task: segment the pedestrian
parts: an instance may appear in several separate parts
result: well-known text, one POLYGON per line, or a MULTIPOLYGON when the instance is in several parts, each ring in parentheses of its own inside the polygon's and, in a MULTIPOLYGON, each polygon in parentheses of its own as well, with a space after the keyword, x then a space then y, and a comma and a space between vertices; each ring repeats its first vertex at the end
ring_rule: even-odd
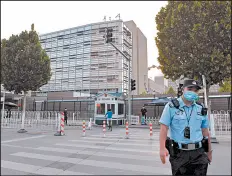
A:
POLYGON ((142 126, 144 123, 146 126, 146 117, 147 111, 145 107, 143 106, 141 110, 142 117, 141 118, 141 122, 142 126))
POLYGON ((67 118, 68 114, 67 109, 66 107, 64 110, 64 121, 67 126, 67 120, 68 116, 67 118))
POLYGON ((172 175, 206 175, 207 173, 208 164, 212 161, 212 156, 211 143, 208 129, 209 125, 206 108, 196 103, 196 100, 198 100, 198 92, 201 88, 198 82, 192 79, 189 79, 184 81, 182 88, 183 95, 167 104, 166 104, 159 122, 160 122, 160 159, 164 165, 166 157, 170 154, 169 160, 171 164, 172 170, 172 175), (167 137, 168 129, 170 129, 170 137, 167 137))
POLYGON ((112 131, 112 117, 113 113, 112 113, 111 109, 108 109, 107 113, 105 114, 105 118, 107 115, 107 123, 109 128, 107 129, 110 130, 112 131))

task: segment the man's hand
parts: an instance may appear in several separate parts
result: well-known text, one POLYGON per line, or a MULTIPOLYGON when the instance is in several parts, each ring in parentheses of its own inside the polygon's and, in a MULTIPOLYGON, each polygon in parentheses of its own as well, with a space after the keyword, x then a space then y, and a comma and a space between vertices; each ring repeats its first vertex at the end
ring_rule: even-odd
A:
POLYGON ((207 151, 208 158, 210 161, 211 163, 212 161, 212 151, 208 152, 207 151))
POLYGON ((166 162, 166 158, 169 154, 168 150, 165 148, 167 147, 160 149, 160 158, 163 164, 167 163, 166 162))

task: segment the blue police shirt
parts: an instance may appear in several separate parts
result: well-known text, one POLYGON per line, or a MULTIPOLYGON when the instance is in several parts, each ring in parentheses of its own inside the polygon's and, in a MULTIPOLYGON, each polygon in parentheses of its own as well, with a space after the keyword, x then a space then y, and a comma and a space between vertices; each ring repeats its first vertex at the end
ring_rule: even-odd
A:
POLYGON ((178 100, 180 105, 179 109, 178 109, 174 107, 170 107, 170 103, 166 104, 166 105, 161 116, 159 123, 163 124, 169 127, 170 133, 170 138, 174 140, 176 142, 180 144, 181 143, 186 144, 199 142, 203 139, 202 128, 208 128, 208 119, 207 115, 202 117, 201 112, 202 107, 194 102, 190 107, 186 106, 181 97, 178 100), (190 139, 184 137, 184 130, 188 125, 190 128, 190 139), (188 118, 189 120, 189 126, 188 123, 188 118))
POLYGON ((109 111, 105 114, 107 115, 107 119, 112 119, 112 115, 113 115, 112 111, 109 111))

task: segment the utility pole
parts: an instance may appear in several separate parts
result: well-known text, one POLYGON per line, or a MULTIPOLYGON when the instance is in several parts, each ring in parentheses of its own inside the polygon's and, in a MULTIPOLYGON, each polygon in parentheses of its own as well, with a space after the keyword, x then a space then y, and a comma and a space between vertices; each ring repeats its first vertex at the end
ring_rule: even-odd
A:
POLYGON ((114 45, 115 44, 110 43, 114 48, 128 60, 128 116, 129 126, 131 123, 131 90, 130 92, 131 84, 131 78, 130 71, 131 73, 130 69, 131 71, 130 65, 131 59, 129 58, 114 45))
POLYGON ((130 75, 131 69, 130 64, 131 62, 131 58, 127 57, 124 53, 113 44, 112 41, 113 33, 112 35, 113 30, 110 28, 106 28, 106 32, 105 36, 102 36, 105 38, 105 42, 108 43, 110 43, 121 55, 127 59, 128 63, 128 116, 129 126, 131 123, 131 92, 130 87, 131 89, 131 73, 130 75))

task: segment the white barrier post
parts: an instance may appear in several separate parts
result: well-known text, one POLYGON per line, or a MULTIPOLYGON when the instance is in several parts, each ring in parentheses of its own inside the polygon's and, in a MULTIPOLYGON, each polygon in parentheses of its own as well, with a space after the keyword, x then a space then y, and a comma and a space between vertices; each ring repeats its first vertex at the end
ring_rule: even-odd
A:
POLYGON ((63 113, 59 113, 58 116, 58 120, 57 133, 54 134, 54 136, 63 136, 64 134, 64 113, 62 112, 63 113))
POLYGON ((92 119, 91 117, 88 123, 88 129, 91 130, 92 130, 92 119))
POLYGON ((150 127, 150 139, 152 139, 153 134, 152 129, 152 125, 151 121, 149 125, 150 127))
POLYGON ((103 137, 105 138, 106 137, 105 133, 106 131, 105 126, 106 128, 106 123, 104 119, 103 124, 103 137))
POLYGON ((74 124, 75 113, 73 113, 73 126, 74 124))
POLYGON ((64 113, 62 111, 61 116, 61 135, 64 135, 64 113))

